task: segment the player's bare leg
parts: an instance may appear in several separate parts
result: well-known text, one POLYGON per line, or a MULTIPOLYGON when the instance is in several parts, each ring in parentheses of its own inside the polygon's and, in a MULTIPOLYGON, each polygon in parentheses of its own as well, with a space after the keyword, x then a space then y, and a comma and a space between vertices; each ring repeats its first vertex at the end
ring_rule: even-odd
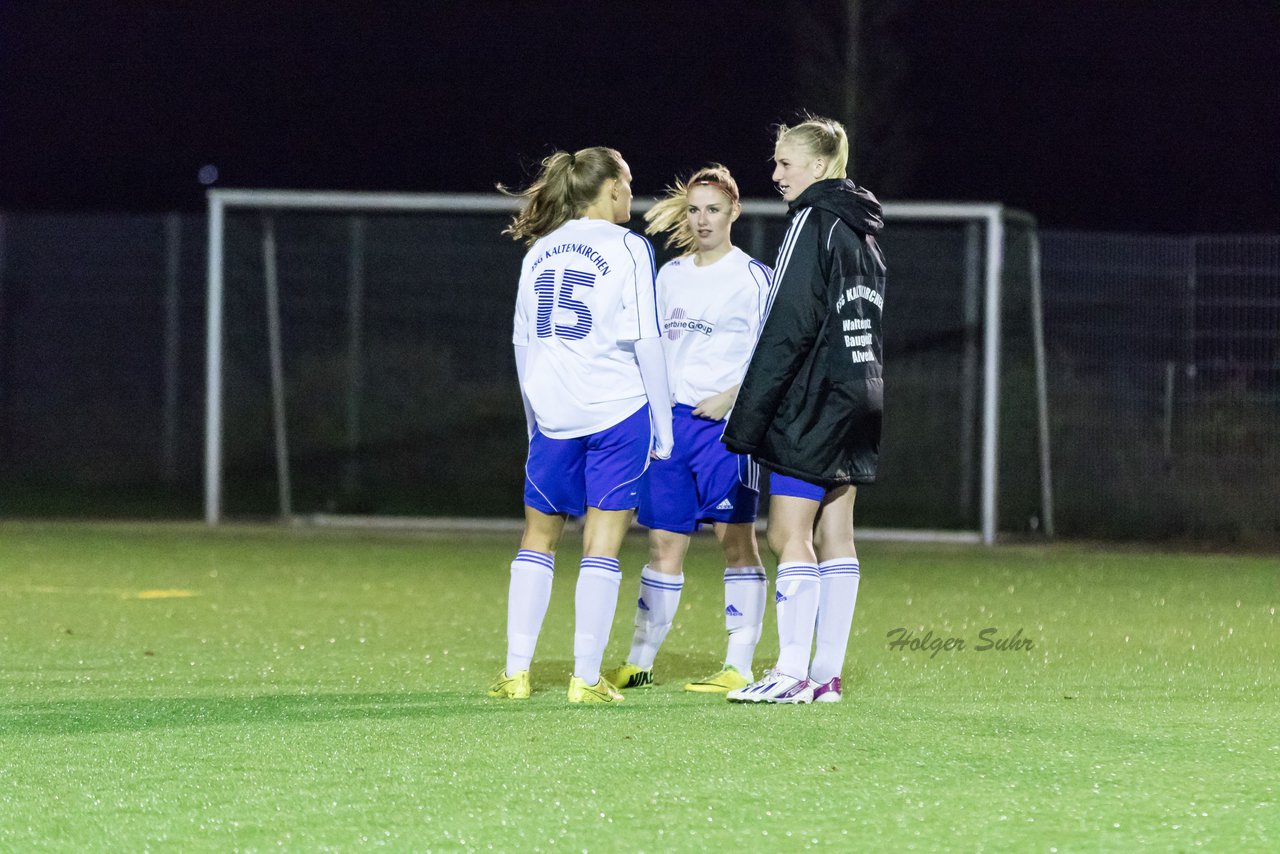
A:
POLYGON ((520 548, 550 555, 554 554, 563 531, 566 519, 563 515, 547 514, 525 505, 525 527, 520 544, 520 548))
POLYGON ((683 574, 683 564, 691 539, 690 535, 657 529, 652 529, 649 533, 649 559, 648 566, 656 572, 666 575, 679 576, 683 574))
POLYGON ((828 491, 819 508, 816 520, 813 541, 818 562, 842 558, 856 558, 853 517, 856 498, 856 486, 842 486, 828 491))
POLYGON ((629 529, 635 510, 603 510, 593 507, 588 507, 585 519, 583 537, 583 555, 617 559, 623 541, 629 529))
POLYGON ((779 563, 816 563, 817 559, 814 546, 814 523, 820 507, 820 503, 804 498, 776 495, 771 497, 767 534, 768 543, 779 563))
POLYGON ((715 523, 714 528, 715 535, 723 551, 726 567, 754 567, 762 565, 754 523, 715 523))

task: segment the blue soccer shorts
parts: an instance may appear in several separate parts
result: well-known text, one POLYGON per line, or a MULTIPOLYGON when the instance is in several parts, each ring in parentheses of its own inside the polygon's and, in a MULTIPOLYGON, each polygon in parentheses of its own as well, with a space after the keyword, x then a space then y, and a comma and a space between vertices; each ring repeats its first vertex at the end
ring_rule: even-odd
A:
POLYGON ((649 408, 647 404, 621 422, 596 433, 570 439, 551 439, 536 429, 529 445, 524 494, 525 504, 545 514, 583 516, 588 506, 604 510, 632 510, 639 504, 638 487, 649 463, 652 438, 649 408))
POLYGON ((826 488, 800 479, 775 472, 770 472, 769 481, 770 495, 797 497, 821 502, 826 495, 826 488))
POLYGON ((673 407, 674 452, 670 459, 655 461, 641 484, 638 520, 646 527, 678 533, 693 533, 701 523, 750 523, 756 520, 759 497, 759 467, 750 457, 729 452, 720 440, 725 423, 694 416, 690 406, 678 404, 673 407))

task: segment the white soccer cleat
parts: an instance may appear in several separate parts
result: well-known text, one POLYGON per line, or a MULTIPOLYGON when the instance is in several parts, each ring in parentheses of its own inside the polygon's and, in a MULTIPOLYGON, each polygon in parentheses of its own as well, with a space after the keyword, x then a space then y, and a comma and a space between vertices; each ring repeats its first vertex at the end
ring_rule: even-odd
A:
POLYGON ((730 702, 749 703, 805 704, 813 701, 814 685, 806 678, 795 678, 771 669, 759 680, 739 689, 729 692, 726 696, 730 702))
POLYGON ((838 703, 842 701, 842 690, 841 677, 837 676, 825 683, 814 683, 813 702, 818 703, 838 703))

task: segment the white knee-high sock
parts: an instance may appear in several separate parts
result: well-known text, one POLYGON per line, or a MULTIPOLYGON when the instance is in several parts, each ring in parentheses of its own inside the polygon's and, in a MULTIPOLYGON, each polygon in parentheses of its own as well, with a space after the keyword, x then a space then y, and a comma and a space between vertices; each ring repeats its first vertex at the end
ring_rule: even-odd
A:
POLYGON ((724 572, 725 602, 725 622, 728 635, 728 642, 725 664, 733 667, 743 674, 751 673, 754 652, 761 637, 768 585, 766 573, 762 566, 745 567, 726 567, 724 572))
POLYGON ((671 627, 679 605, 684 577, 682 573, 678 575, 669 575, 658 572, 647 565, 641 571, 640 589, 635 618, 635 631, 630 652, 626 661, 639 667, 647 669, 652 667, 655 658, 671 627))
POLYGON ((621 576, 618 559, 587 556, 582 558, 575 594, 574 675, 592 686, 600 680, 600 666, 615 613, 621 576))
POLYGON ((807 676, 817 614, 820 582, 818 568, 815 564, 799 562, 779 563, 775 597, 780 649, 779 657, 776 669, 785 675, 800 678, 807 676))
POLYGON ((545 614, 548 606, 553 582, 554 556, 522 548, 511 565, 509 590, 507 631, 508 643, 506 670, 507 675, 529 669, 545 614))
POLYGON ((825 683, 842 672, 856 601, 860 578, 859 564, 856 558, 850 557, 825 561, 819 564, 820 588, 815 650, 809 674, 814 681, 825 683))

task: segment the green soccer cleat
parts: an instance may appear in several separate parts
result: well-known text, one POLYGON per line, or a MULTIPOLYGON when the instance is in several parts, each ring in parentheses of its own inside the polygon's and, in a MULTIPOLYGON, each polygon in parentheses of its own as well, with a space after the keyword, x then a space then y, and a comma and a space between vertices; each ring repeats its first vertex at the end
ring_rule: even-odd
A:
POLYGON ((704 679, 686 684, 684 690, 691 692, 718 693, 724 693, 740 689, 751 683, 753 679, 751 672, 744 674, 732 666, 726 665, 724 669, 704 679))
POLYGON ((629 663, 625 663, 603 674, 604 678, 619 689, 646 688, 654 687, 652 668, 644 669, 629 663))
POLYGON ((568 692, 568 702, 573 703, 595 704, 600 703, 619 703, 624 701, 624 697, 611 682, 602 675, 596 685, 589 685, 583 680, 575 676, 571 676, 568 692))
POLYGON ((528 670, 523 670, 509 676, 503 671, 487 692, 490 698, 514 699, 528 699, 530 695, 530 679, 528 670))

